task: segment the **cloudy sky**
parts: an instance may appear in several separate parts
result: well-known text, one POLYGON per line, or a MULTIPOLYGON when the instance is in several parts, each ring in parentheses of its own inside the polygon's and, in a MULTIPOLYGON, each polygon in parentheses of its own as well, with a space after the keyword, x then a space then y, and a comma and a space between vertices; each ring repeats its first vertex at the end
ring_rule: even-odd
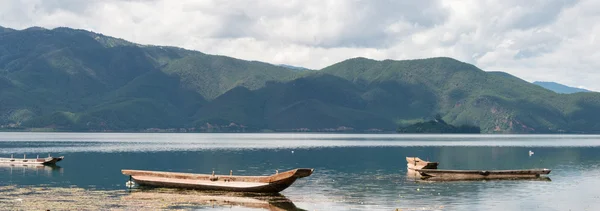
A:
POLYGON ((38 26, 49 28, 64 26, 89 30, 143 44, 175 46, 244 59, 319 69, 351 57, 365 57, 379 60, 388 59, 398 60, 444 56, 471 63, 487 71, 505 71, 529 81, 554 81, 568 85, 600 91, 600 36, 600 4, 599 0, 418 0, 221 0, 88 0, 0 0, 0 25, 17 29, 38 26))

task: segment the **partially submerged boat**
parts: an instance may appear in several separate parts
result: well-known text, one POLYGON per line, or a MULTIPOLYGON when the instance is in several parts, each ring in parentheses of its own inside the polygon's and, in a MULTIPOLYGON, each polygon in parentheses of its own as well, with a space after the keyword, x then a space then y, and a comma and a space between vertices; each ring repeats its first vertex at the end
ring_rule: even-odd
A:
POLYGON ((299 178, 310 176, 314 170, 305 168, 300 168, 268 176, 233 176, 230 171, 230 175, 222 175, 208 174, 199 174, 155 171, 133 170, 122 170, 123 175, 129 175, 134 182, 142 186, 159 187, 192 189, 205 190, 243 192, 268 193, 277 193, 282 191, 287 188, 299 178))
POLYGON ((9 164, 20 164, 18 165, 25 164, 34 164, 49 165, 53 165, 60 161, 64 159, 64 156, 58 157, 53 157, 49 155, 45 158, 41 158, 38 156, 34 159, 27 159, 25 154, 22 159, 20 158, 15 158, 12 154, 10 158, 0 158, 0 163, 9 164))
MULTIPOLYGON (((541 178, 542 175, 546 175, 550 173, 551 169, 529 169, 507 170, 449 170, 437 169, 437 162, 435 168, 417 168, 420 166, 427 166, 423 164, 412 167, 410 162, 419 158, 407 157, 409 175, 419 175, 421 179, 426 180, 451 181, 460 180, 477 180, 500 179, 532 179, 541 178), (416 174, 411 174, 411 171, 416 172, 416 174)), ((429 167, 433 167, 430 164, 429 167)))

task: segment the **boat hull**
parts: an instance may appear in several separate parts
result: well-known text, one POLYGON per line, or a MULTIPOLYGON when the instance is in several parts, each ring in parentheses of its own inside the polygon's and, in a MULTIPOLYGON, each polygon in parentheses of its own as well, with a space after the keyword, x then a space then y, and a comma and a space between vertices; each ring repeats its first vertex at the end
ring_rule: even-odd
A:
POLYGON ((212 183, 203 183, 199 182, 196 184, 190 181, 183 182, 169 181, 158 181, 153 178, 141 178, 133 176, 134 182, 142 186, 151 187, 177 188, 190 189, 203 190, 218 191, 241 192, 268 193, 277 193, 282 191, 288 187, 296 180, 295 178, 284 181, 277 183, 267 183, 252 185, 254 186, 238 187, 229 186, 226 184, 212 183))
POLYGON ((534 169, 512 170, 449 170, 427 169, 418 169, 414 171, 417 171, 424 179, 439 180, 475 180, 498 179, 516 179, 539 178, 543 175, 548 175, 551 171, 550 169, 534 169))
POLYGON ((9 158, 0 158, 0 163, 7 164, 34 164, 49 165, 53 165, 60 161, 64 159, 64 155, 60 157, 51 157, 43 158, 29 159, 9 158))
POLYGON ((241 192, 268 193, 277 193, 282 191, 290 186, 299 178, 310 176, 314 169, 295 169, 293 170, 269 176, 243 176, 221 175, 195 174, 167 172, 128 170, 122 170, 123 174, 131 176, 133 181, 142 186, 155 187, 178 188, 203 190, 241 192))

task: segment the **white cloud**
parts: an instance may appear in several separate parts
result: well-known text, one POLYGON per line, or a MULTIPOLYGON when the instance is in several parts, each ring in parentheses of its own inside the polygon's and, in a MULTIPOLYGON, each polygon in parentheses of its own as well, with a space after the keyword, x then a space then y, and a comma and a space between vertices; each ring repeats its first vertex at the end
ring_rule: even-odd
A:
POLYGON ((440 56, 446 56, 472 63, 485 70, 505 71, 527 80, 554 81, 572 86, 581 86, 600 91, 600 85, 595 79, 600 78, 600 43, 596 37, 600 32, 600 0, 535 0, 529 1, 507 0, 401 1, 379 0, 292 0, 288 1, 270 0, 253 1, 249 0, 213 1, 177 0, 93 0, 89 1, 69 0, 24 0, 20 1, 0 1, 0 25, 20 29, 35 26, 50 28, 61 26, 86 29, 144 44, 167 45, 179 46, 212 54, 225 55, 244 59, 287 64, 318 69, 349 58, 361 56, 376 59, 409 59, 440 56))

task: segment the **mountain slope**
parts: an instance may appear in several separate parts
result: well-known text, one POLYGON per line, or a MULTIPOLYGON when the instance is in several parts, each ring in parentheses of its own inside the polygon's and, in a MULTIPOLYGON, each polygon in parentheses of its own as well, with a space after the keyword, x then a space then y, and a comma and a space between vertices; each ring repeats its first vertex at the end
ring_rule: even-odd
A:
POLYGON ((7 28, 0 26, 0 33, 9 32, 16 31, 14 29, 8 28, 7 28))
POLYGON ((571 87, 561 84, 553 82, 547 82, 535 81, 537 82, 533 82, 533 84, 537 85, 560 94, 569 94, 581 92, 591 92, 588 90, 579 88, 571 87))
MULTIPOLYGON (((252 95, 251 100, 246 100, 240 95, 235 103, 210 102, 212 108, 224 108, 204 112, 219 116, 227 116, 231 111, 242 112, 241 116, 248 117, 252 114, 263 113, 252 119, 264 119, 267 128, 279 130, 299 130, 303 128, 314 130, 326 128, 350 127, 358 131, 373 129, 388 130, 402 124, 429 119, 436 114, 443 114, 444 120, 454 125, 478 125, 484 133, 549 133, 597 131, 600 127, 596 124, 590 124, 600 119, 595 109, 599 104, 600 95, 596 94, 565 96, 557 94, 512 76, 486 72, 471 65, 447 58, 438 58, 404 61, 377 61, 361 58, 357 58, 335 64, 320 71, 286 83, 270 83, 263 88, 243 95, 252 95), (228 107, 236 104, 240 107, 228 107)), ((252 124, 251 122, 235 119, 237 123, 252 124)))
MULTIPOLYGON (((419 94, 412 94, 417 97, 408 101, 413 102, 420 102, 418 107, 423 109, 421 116, 431 116, 435 113, 445 114, 444 119, 450 123, 457 125, 467 124, 480 126, 483 132, 520 133, 546 133, 577 130, 574 126, 583 127, 576 122, 593 122, 598 120, 598 113, 592 109, 600 104, 595 103, 600 99, 600 95, 592 94, 585 96, 574 96, 564 97, 550 91, 517 78, 485 72, 472 65, 464 63, 448 58, 440 58, 400 61, 376 61, 360 58, 348 60, 323 69, 322 71, 347 79, 363 87, 384 83, 419 87, 414 89, 423 92, 419 94), (592 114, 588 117, 580 116, 573 118, 574 111, 592 114)), ((404 112, 397 113, 395 118, 406 119, 408 114, 413 113, 414 109, 409 109, 404 112)), ((391 89, 398 93, 410 93, 415 91, 406 89, 391 89)), ((596 131, 600 128, 587 125, 586 129, 596 131)))
POLYGON ((213 99, 231 89, 235 87, 240 86, 252 89, 257 89, 264 86, 267 81, 285 81, 293 79, 297 76, 295 72, 286 68, 260 62, 241 60, 223 56, 214 56, 202 54, 196 54, 170 61, 163 69, 164 72, 179 77, 186 88, 195 90, 208 99, 213 99))
POLYGON ((264 63, 239 60, 222 56, 214 56, 173 47, 143 46, 120 39, 82 30, 59 28, 48 30, 37 26, 23 30, 3 30, 0 37, 0 125, 14 124, 32 127, 47 127, 82 130, 115 129, 137 129, 145 127, 183 127, 191 124, 191 117, 207 101, 239 85, 257 90, 270 80, 289 80, 295 77, 295 73, 289 69, 264 63), (146 119, 148 115, 156 118, 146 119))
POLYGON ((311 71, 310 69, 302 67, 295 66, 283 64, 279 64, 278 66, 284 67, 294 71, 302 72, 303 71, 311 71))
POLYGON ((376 114, 365 110, 367 103, 361 96, 362 91, 351 83, 340 78, 325 74, 315 74, 284 83, 276 82, 268 83, 265 87, 254 91, 242 88, 236 88, 224 94, 200 109, 197 124, 215 123, 232 121, 253 128, 266 128, 281 131, 289 131, 307 129, 314 131, 327 130, 347 127, 355 129, 354 131, 362 131, 374 128, 394 130, 396 126, 393 122, 376 114), (209 117, 204 119, 199 118, 202 116, 209 117))

